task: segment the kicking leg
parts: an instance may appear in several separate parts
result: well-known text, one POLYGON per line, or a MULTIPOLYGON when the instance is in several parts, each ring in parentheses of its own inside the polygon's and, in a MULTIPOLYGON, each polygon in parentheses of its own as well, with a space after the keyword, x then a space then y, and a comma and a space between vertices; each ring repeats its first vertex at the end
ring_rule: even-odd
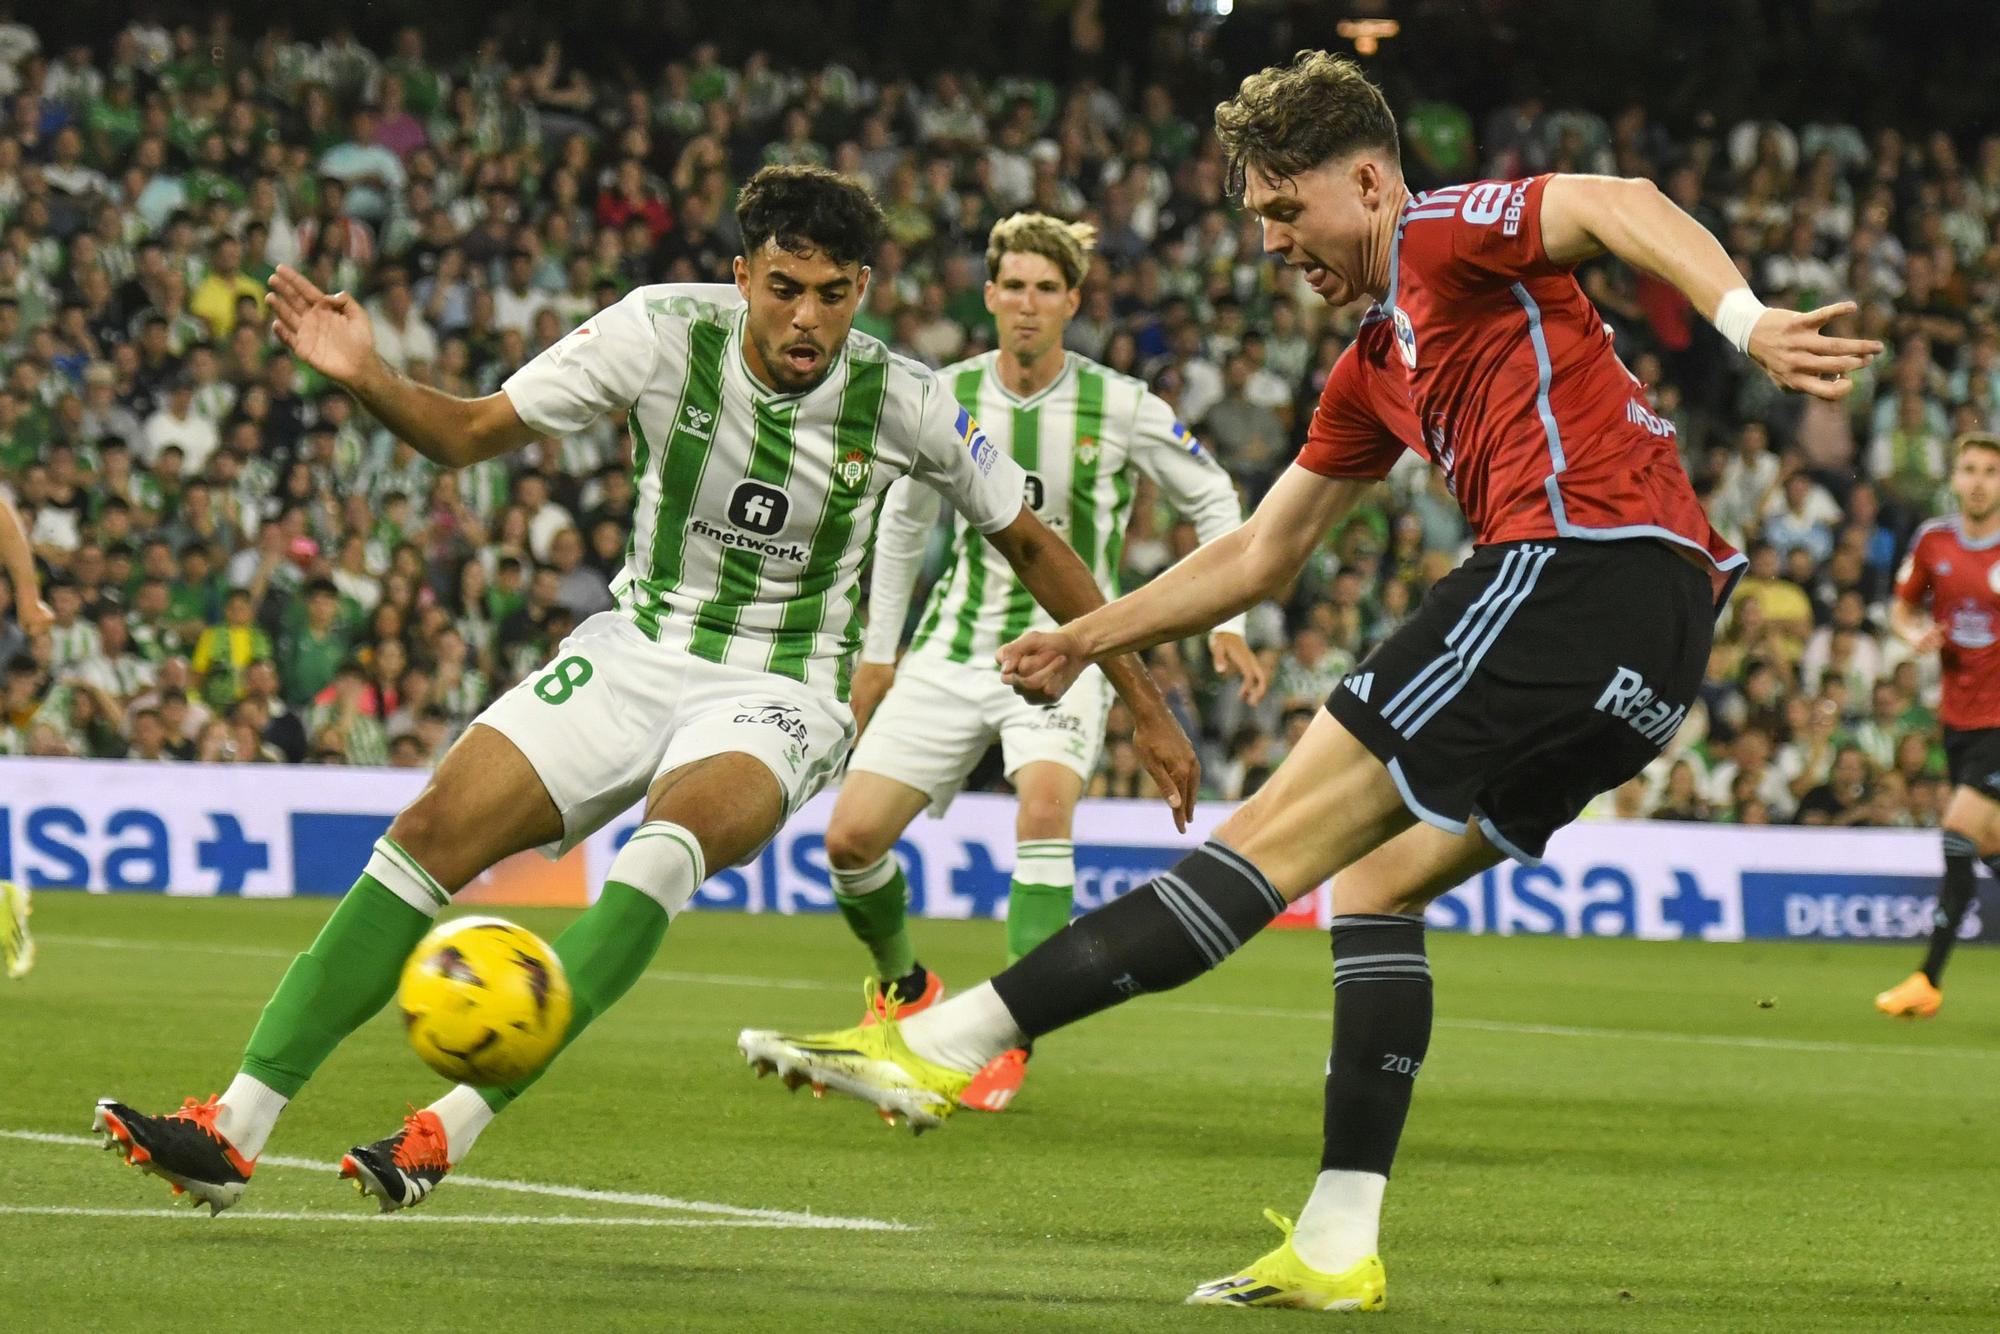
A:
POLYGON ((1214 967, 1298 897, 1414 822, 1385 767, 1329 714, 1322 714, 1265 787, 1217 830, 1215 837, 1144 886, 1073 922, 995 978, 869 1038, 858 1029, 808 1040, 748 1029, 738 1043, 752 1065, 856 1094, 923 1127, 949 1115, 972 1073, 1008 1049, 1143 993, 1176 988, 1214 967))
POLYGON ((904 873, 892 851, 895 841, 930 801, 926 793, 881 773, 851 770, 841 788, 827 831, 825 847, 831 870, 836 905, 851 931, 870 950, 878 988, 869 1015, 878 1018, 881 998, 890 997, 911 1014, 942 996, 942 984, 917 961, 907 928, 908 887, 904 873))
POLYGON ((236 1200, 283 1107, 343 1039, 381 1009, 393 995, 403 962, 449 896, 484 868, 516 852, 560 838, 562 821, 541 780, 512 741, 489 727, 475 726, 452 748, 421 795, 395 819, 358 879, 308 950, 293 961, 254 1029, 239 1074, 223 1095, 163 1117, 148 1116, 108 1099, 99 1103, 97 1125, 129 1161, 145 1166, 218 1211, 236 1200))

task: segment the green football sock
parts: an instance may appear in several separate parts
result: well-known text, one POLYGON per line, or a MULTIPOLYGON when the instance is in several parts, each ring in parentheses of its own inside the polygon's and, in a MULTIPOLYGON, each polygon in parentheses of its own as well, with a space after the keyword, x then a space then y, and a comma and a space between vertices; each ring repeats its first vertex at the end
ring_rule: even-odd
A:
POLYGON ((1007 921, 1008 965, 1012 965, 1066 925, 1070 919, 1074 894, 1074 843, 1068 839, 1023 840, 1017 848, 1017 868, 1011 884, 1007 921))
POLYGON ((241 1070, 287 1098, 292 1098, 344 1038, 379 1011, 392 998, 406 957, 431 926, 434 913, 449 895, 386 837, 379 841, 368 868, 344 897, 309 949, 295 958, 265 1008, 246 1048, 241 1070))
POLYGON ((495 1112, 503 1110, 545 1074, 551 1062, 592 1023, 632 987, 658 952, 673 917, 693 895, 706 873, 699 841, 685 827, 665 821, 649 821, 637 830, 618 853, 599 899, 561 934, 552 945, 572 989, 572 1016, 558 1051, 536 1071, 513 1085, 479 1090, 480 1095, 495 1112))
POLYGON ((914 948, 907 931, 908 886, 902 868, 892 852, 873 865, 858 871, 832 870, 835 902, 854 935, 866 945, 874 960, 876 976, 886 984, 910 973, 915 965, 914 948))
MULTIPOLYGON (((572 988, 571 1020, 555 1055, 559 1055, 586 1027, 628 991, 647 968, 663 941, 671 919, 659 903, 634 886, 608 880, 598 901, 566 929, 552 944, 572 988)), ((541 1068, 511 1086, 479 1090, 490 1107, 499 1112, 534 1084, 555 1060, 554 1055, 541 1068)))

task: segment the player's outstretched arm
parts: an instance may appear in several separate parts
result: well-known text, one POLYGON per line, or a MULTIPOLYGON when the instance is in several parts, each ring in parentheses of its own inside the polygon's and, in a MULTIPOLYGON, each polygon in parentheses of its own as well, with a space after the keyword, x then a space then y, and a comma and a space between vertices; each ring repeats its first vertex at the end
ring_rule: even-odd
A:
POLYGON ((1853 389, 1849 375, 1880 355, 1884 345, 1872 340, 1836 338, 1820 332, 1824 325, 1857 309, 1853 302, 1840 302, 1805 313, 1764 307, 1756 298, 1719 241, 1647 179, 1557 174, 1544 189, 1540 218, 1543 247, 1550 260, 1566 267, 1607 252, 1676 286, 1723 334, 1783 388, 1838 401, 1853 389))
MULTIPOLYGON (((1134 655, 1106 655, 1102 664, 1106 676, 1135 715, 1135 746, 1174 814, 1177 829, 1184 830, 1197 796, 1200 764, 1191 745, 1141 661, 1134 655)), ((1092 574, 1070 546, 1055 535, 1024 505, 1015 519, 1003 529, 987 534, 987 540, 1005 557, 1038 603, 1060 622, 1071 620, 1105 604, 1092 574)), ((1039 703, 1054 703, 1075 679, 1073 674, 1060 690, 1040 695, 1027 691, 1020 692, 1039 703)))
POLYGON ((375 353, 372 326, 362 306, 344 291, 328 295, 295 270, 281 264, 269 280, 273 334, 295 355, 348 391, 393 434, 410 442, 419 453, 442 466, 458 468, 522 448, 537 436, 524 424, 504 391, 473 399, 462 399, 419 384, 395 372, 375 353))
POLYGON ((1375 482, 1368 479, 1329 478, 1294 465, 1279 479, 1244 525, 1202 546, 1148 584, 1056 630, 1030 633, 999 650, 1003 679, 1018 691, 1059 694, 1092 662, 1199 633, 1281 591, 1294 578, 1328 529, 1351 509, 1375 482))

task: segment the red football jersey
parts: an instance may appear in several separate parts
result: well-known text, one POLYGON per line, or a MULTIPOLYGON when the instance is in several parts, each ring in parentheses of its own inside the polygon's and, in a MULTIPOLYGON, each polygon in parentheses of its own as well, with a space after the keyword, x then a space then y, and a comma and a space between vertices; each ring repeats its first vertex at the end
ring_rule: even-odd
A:
POLYGON ((1604 322, 1570 272, 1549 260, 1543 247, 1539 211, 1549 176, 1446 187, 1408 200, 1391 250, 1389 295, 1366 315, 1359 334, 1327 379, 1298 463, 1325 476, 1380 478, 1407 447, 1443 468, 1480 544, 1559 536, 1604 539, 1654 537, 1699 551, 1714 565, 1719 599, 1746 561, 1713 531, 1677 456, 1673 425, 1650 410, 1641 385, 1619 361, 1604 322))
POLYGON ((1940 721, 1955 729, 2000 728, 2000 536, 1968 544, 1954 516, 1930 521, 1919 528, 1897 579, 1896 596, 1915 608, 1928 603, 1933 617, 1946 634, 1940 653, 1943 693, 1940 721))

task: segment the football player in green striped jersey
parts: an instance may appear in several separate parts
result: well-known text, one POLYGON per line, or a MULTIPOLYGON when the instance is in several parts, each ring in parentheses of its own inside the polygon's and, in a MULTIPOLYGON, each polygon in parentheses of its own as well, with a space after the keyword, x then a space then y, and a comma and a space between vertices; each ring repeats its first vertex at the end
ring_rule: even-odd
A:
MULTIPOLYGON (((953 518, 948 568, 930 591, 911 646, 898 665, 897 649, 922 550, 938 510, 938 493, 911 478, 892 487, 877 542, 862 663, 855 680, 854 711, 863 728, 826 836, 837 904, 874 961, 864 1024, 890 1009, 914 1014, 943 996, 943 982, 918 961, 906 924, 908 891, 891 847, 922 810, 941 815, 987 748, 997 740, 1018 799, 1016 856, 1007 915, 1009 962, 1028 952, 1070 920, 1075 881, 1071 819, 1102 747, 1110 692, 1102 676, 1088 674, 1048 708, 1027 704, 1001 681, 994 653, 1030 628, 1050 628, 1029 590, 960 515, 953 518)), ((939 379, 1022 471, 1026 505, 1074 548, 1107 596, 1117 596, 1122 545, 1139 475, 1149 478, 1206 543, 1241 524, 1241 505, 1227 474, 1146 384, 1065 349, 1062 336, 1077 309, 1093 237, 1091 227, 1024 212, 999 221, 989 236, 985 301, 998 326, 998 348, 940 370, 939 379)), ((1218 669, 1242 675, 1246 700, 1261 698, 1268 674, 1243 639, 1241 616, 1220 625, 1209 640, 1218 669)), ((1028 1051, 1019 1048, 995 1059, 963 1092, 964 1106, 1003 1110, 1022 1082, 1028 1051)))
MULTIPOLYGON (((235 1079, 220 1096, 156 1117, 106 1099, 96 1122, 116 1148, 215 1211, 239 1198, 280 1112, 337 1044, 388 1001, 408 952, 457 890, 504 857, 533 848, 558 856, 642 800, 645 821, 617 853, 598 900, 554 941, 574 996, 566 1043, 633 985, 708 872, 748 860, 839 767, 856 728, 847 702, 860 632, 858 578, 891 484, 915 476, 945 495, 1059 621, 1103 604, 1092 570, 1022 502, 1026 479, 931 371, 851 328, 882 230, 881 210, 858 183, 816 167, 773 167, 751 179, 738 203, 744 246, 732 286, 644 286, 579 326, 482 398, 465 400, 413 383, 381 362, 362 306, 346 293, 325 294, 287 267, 272 278, 274 330, 287 349, 357 397, 387 429, 439 465, 461 468, 623 414, 634 443, 635 517, 613 609, 585 619, 545 666, 487 708, 446 756, 423 793, 396 818, 315 943, 296 959, 266 1007, 235 1079)), ((387 1211, 420 1203, 539 1071, 506 1088, 457 1087, 384 1138, 349 1150, 341 1170, 387 1211)), ((1181 823, 1199 785, 1195 754, 1136 657, 1106 667, 1139 719, 1141 748, 1181 823)))

